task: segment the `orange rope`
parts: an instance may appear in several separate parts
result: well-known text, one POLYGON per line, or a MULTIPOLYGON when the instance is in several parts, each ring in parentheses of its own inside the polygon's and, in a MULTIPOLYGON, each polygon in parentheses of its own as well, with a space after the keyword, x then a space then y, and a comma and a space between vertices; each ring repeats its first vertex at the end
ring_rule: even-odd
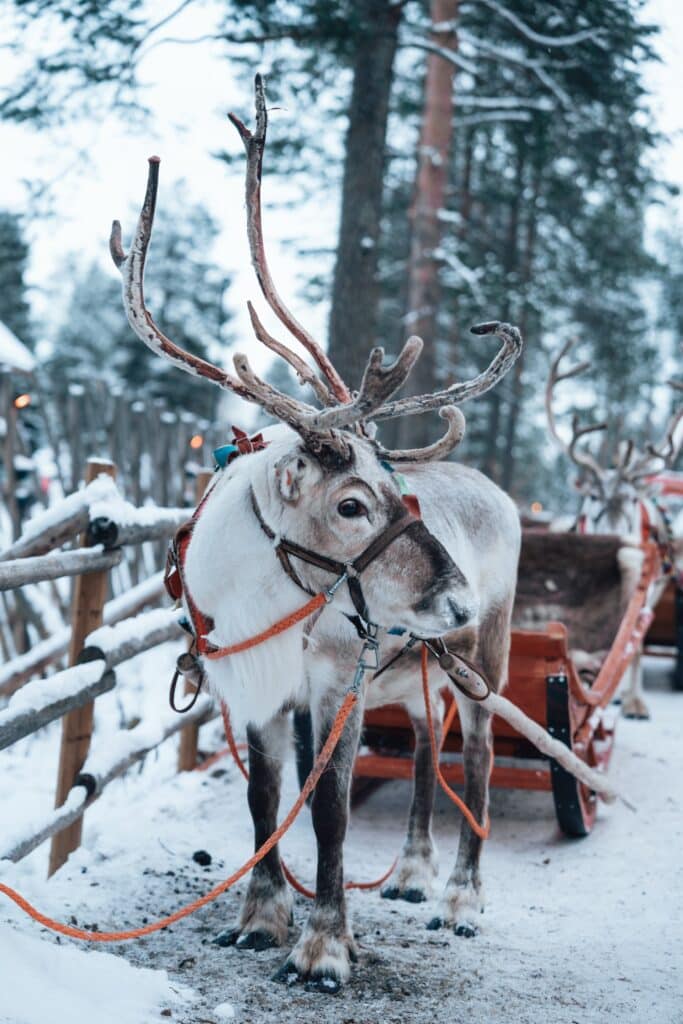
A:
POLYGON ((282 619, 266 630, 238 643, 205 652, 201 652, 204 657, 213 660, 221 658, 250 649, 287 630, 310 615, 327 602, 327 598, 324 592, 316 595, 305 605, 296 611, 282 619))
MULTIPOLYGON (((248 781, 249 777, 249 772, 239 752, 238 745, 235 740, 231 725, 228 708, 224 702, 221 702, 221 709, 228 748, 243 777, 248 781)), ((397 857, 390 867, 379 879, 368 882, 345 882, 345 889, 371 890, 379 887, 388 879, 395 869, 398 859, 397 857)), ((315 891, 309 889, 302 884, 288 867, 283 858, 281 858, 283 872, 290 885, 300 894, 310 899, 315 899, 316 895, 315 891)))
POLYGON ((13 888, 0 882, 0 891, 33 919, 48 929, 75 939, 104 943, 135 939, 163 929, 190 915, 200 908, 213 901, 229 889, 263 859, 279 841, 294 821, 325 769, 338 742, 347 720, 357 701, 356 693, 349 692, 345 697, 336 717, 329 735, 315 762, 314 766, 291 809, 279 826, 252 857, 228 878, 203 896, 164 918, 140 928, 117 932, 97 932, 80 929, 57 921, 41 913, 13 888))
MULTIPOLYGON (((476 835, 483 840, 488 838, 490 831, 490 820, 488 816, 485 825, 481 826, 463 800, 454 792, 445 779, 442 773, 439 761, 439 750, 437 745, 432 716, 429 689, 428 658, 428 648, 423 644, 421 656, 421 666, 423 693, 434 767, 437 778, 444 792, 459 809, 476 835)), ((447 722, 449 727, 455 712, 450 708, 447 722)), ((444 738, 447 731, 445 727, 443 733, 444 738)))

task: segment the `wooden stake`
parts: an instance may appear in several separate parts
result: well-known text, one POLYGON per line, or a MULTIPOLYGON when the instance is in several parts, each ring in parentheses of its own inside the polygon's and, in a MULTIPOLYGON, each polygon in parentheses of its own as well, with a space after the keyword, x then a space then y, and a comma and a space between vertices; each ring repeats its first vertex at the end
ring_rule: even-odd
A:
MULTIPOLYGON (((65 801, 85 761, 89 750, 94 718, 94 701, 65 715, 62 720, 62 735, 56 792, 55 807, 61 806, 65 801)), ((102 625, 108 575, 108 571, 104 570, 77 577, 74 586, 72 606, 72 629, 68 665, 72 666, 76 664, 88 634, 102 625)), ((67 859, 69 854, 80 846, 82 832, 82 818, 79 818, 52 839, 48 874, 52 875, 67 859)), ((88 460, 85 479, 87 484, 103 473, 115 478, 116 466, 108 461, 88 460)), ((82 544, 87 545, 87 537, 83 535, 82 544)))
MULTIPOLYGON (((193 722, 184 727, 180 734, 178 764, 178 771, 191 771, 197 766, 198 750, 199 724, 193 722)), ((213 472, 209 470, 202 470, 197 474, 195 496, 198 505, 213 477, 213 472)), ((185 693, 194 693, 195 687, 186 679, 185 684, 185 693)))

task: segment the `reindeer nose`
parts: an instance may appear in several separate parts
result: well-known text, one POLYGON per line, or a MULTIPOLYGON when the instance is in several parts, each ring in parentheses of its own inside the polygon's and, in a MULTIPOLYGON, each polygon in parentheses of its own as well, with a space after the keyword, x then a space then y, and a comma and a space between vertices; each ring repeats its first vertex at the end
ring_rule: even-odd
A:
POLYGON ((454 626, 459 628, 467 624, 470 618, 470 611, 457 604, 452 598, 448 598, 448 606, 452 614, 454 626))

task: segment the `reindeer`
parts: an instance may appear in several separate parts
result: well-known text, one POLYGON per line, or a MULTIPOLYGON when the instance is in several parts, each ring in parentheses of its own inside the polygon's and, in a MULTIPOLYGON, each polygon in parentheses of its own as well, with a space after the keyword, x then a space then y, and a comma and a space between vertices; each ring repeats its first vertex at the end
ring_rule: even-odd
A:
MULTIPOLYGON (((319 345, 292 315, 278 294, 268 269, 261 227, 261 175, 267 120, 263 82, 256 76, 256 131, 230 114, 246 149, 246 206, 251 258, 264 296, 277 317, 310 354, 319 371, 266 331, 250 303, 248 308, 257 339, 285 360, 312 391, 319 407, 287 396, 257 377, 244 354, 233 356, 235 376, 182 350, 163 334, 144 305, 143 276, 157 193, 159 158, 150 158, 147 190, 130 254, 123 253, 120 223, 112 224, 111 253, 123 276, 124 303, 130 325, 145 345, 184 371, 204 378, 260 407, 281 423, 266 429, 250 455, 236 458, 216 476, 191 533, 184 564, 185 593, 210 627, 209 640, 219 646, 253 636, 302 605, 302 593, 337 592, 320 614, 235 657, 206 661, 202 668, 214 693, 228 705, 235 724, 246 726, 249 745, 248 799, 258 847, 275 829, 280 794, 281 762, 289 736, 289 711, 310 707, 318 752, 357 667, 360 638, 376 637, 386 671, 362 687, 361 697, 316 788, 311 808, 318 853, 316 896, 307 924, 275 978, 288 984, 301 980, 322 991, 334 991, 348 979, 356 951, 345 907, 342 852, 349 811, 349 788, 365 708, 398 701, 408 709, 416 734, 415 779, 406 842, 386 897, 426 900, 438 868, 431 827, 435 783, 414 638, 442 638, 451 650, 475 658, 496 691, 505 683, 520 537, 518 514, 511 500, 479 472, 443 460, 461 441, 466 420, 455 404, 481 395, 497 383, 518 357, 523 343, 516 327, 496 322, 473 328, 475 334, 495 334, 503 344, 486 371, 431 394, 391 399, 407 379, 423 345, 411 336, 392 365, 385 366, 383 349, 373 348, 357 392, 352 395, 319 345), (400 416, 437 411, 448 422, 444 437, 425 449, 385 450, 374 435, 374 424, 400 416), (392 469, 396 464, 419 501, 421 519, 407 511, 392 469)), ((217 944, 255 950, 286 944, 293 904, 276 847, 253 871, 237 924, 218 935, 217 944)), ((483 903, 479 866, 481 840, 464 822, 456 862, 431 928, 448 926, 461 936, 474 936, 483 903)), ((457 695, 464 739, 465 798, 477 821, 486 820, 492 739, 488 713, 457 695)), ((442 721, 441 678, 432 672, 430 707, 438 723, 442 721)))
MULTIPOLYGON (((621 442, 613 465, 604 464, 578 443, 589 435, 604 431, 608 425, 603 422, 581 426, 577 415, 572 418, 572 440, 567 444, 558 431, 553 408, 556 385, 586 371, 592 365, 586 361, 562 370, 559 365, 576 342, 573 337, 563 345, 551 363, 545 391, 545 407, 550 434, 563 452, 580 468, 577 485, 582 497, 580 509, 572 528, 583 533, 617 534, 639 546, 644 539, 655 539, 662 550, 664 573, 653 583, 649 598, 650 607, 654 609, 662 596, 668 580, 668 573, 674 570, 678 546, 665 510, 654 498, 651 481, 655 474, 674 465, 683 441, 683 431, 676 431, 683 414, 683 406, 675 411, 666 425, 663 437, 657 445, 647 444, 644 451, 639 453, 632 438, 621 442)), ((648 719, 650 714, 644 699, 641 658, 639 654, 628 668, 628 680, 622 702, 622 712, 627 718, 648 719)), ((673 388, 681 388, 677 382, 670 381, 673 388)), ((634 574, 637 569, 635 563, 629 567, 634 574)))

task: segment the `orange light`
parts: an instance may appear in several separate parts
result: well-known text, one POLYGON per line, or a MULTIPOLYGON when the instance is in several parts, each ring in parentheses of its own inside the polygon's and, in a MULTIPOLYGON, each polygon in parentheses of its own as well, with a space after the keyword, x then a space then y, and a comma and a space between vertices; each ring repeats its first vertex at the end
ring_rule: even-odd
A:
POLYGON ((15 398, 14 403, 15 408, 22 409, 28 407, 31 403, 31 396, 28 394, 21 394, 15 398))
POLYGON ((531 512, 535 514, 540 514, 543 510, 543 504, 537 501, 535 501, 530 505, 531 512))
POLYGON ((202 447, 204 442, 202 435, 196 434, 190 440, 189 444, 192 449, 196 450, 202 447))

